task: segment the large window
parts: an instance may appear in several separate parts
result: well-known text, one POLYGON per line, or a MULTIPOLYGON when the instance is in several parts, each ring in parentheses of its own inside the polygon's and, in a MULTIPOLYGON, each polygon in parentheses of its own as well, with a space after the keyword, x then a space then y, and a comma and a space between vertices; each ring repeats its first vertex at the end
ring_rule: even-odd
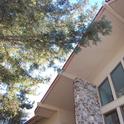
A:
POLYGON ((121 64, 121 63, 112 71, 111 75, 112 81, 114 85, 115 91, 117 95, 117 97, 119 97, 123 95, 124 95, 124 70, 121 64))
POLYGON ((105 79, 101 85, 99 87, 99 92, 102 106, 103 105, 104 105, 112 101, 113 99, 113 98, 110 86, 108 79, 105 79))
POLYGON ((104 115, 105 123, 106 124, 120 124, 117 112, 115 109, 114 111, 113 111, 109 113, 104 115))
POLYGON ((107 71, 108 76, 105 79, 100 85, 98 88, 101 104, 102 105, 101 110, 103 111, 101 111, 104 117, 105 124, 124 124, 124 61, 121 62, 113 69, 114 70, 108 73, 107 71))

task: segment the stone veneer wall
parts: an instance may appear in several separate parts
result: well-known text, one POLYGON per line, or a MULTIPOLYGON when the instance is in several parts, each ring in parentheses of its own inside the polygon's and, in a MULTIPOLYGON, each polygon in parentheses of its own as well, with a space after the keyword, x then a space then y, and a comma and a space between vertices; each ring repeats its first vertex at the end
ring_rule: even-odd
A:
POLYGON ((103 124, 103 120, 100 110, 100 106, 98 100, 97 91, 95 86, 93 86, 87 82, 79 79, 75 79, 74 84, 74 94, 75 108, 76 124, 103 124))

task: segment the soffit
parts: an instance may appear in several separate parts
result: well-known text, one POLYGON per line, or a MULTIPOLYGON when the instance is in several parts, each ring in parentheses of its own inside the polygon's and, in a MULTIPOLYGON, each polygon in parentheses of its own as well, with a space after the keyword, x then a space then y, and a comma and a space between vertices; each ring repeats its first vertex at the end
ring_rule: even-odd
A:
POLYGON ((46 104, 47 104, 54 107, 67 110, 71 110, 72 111, 74 107, 73 102, 73 81, 71 79, 67 78, 64 76, 59 76, 59 79, 54 82, 55 84, 52 88, 52 90, 50 90, 49 95, 48 94, 47 99, 46 99, 41 103, 45 105, 46 104))
POLYGON ((115 0, 115 1, 110 4, 110 5, 120 16, 124 17, 124 0, 115 0))
POLYGON ((106 16, 108 20, 111 20, 112 26, 112 31, 110 35, 109 36, 101 37, 101 42, 97 46, 93 46, 86 48, 82 48, 81 52, 77 53, 79 54, 74 55, 67 67, 64 71, 67 73, 68 73, 75 76, 75 77, 79 77, 90 82, 91 83, 95 84, 94 80, 101 71, 102 73, 103 68, 111 61, 113 57, 115 57, 117 53, 121 50, 124 45, 124 40, 123 42, 124 37, 124 33, 123 35, 124 29, 124 24, 121 22, 110 13, 108 11, 104 10, 105 11, 101 14, 106 16))

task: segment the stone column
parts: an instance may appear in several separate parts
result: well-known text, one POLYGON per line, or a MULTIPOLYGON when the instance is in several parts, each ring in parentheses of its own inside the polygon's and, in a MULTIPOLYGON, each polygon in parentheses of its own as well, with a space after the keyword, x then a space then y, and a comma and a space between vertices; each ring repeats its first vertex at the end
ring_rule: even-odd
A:
POLYGON ((76 124, 103 124, 103 119, 100 111, 100 107, 98 99, 96 87, 92 85, 87 82, 80 79, 75 79, 74 82, 74 94, 75 108, 76 124))

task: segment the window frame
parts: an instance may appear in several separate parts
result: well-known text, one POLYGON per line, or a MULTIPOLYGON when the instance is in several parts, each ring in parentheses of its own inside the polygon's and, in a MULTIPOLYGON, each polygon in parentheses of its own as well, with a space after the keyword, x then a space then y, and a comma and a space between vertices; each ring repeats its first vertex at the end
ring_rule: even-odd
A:
POLYGON ((98 92, 99 101, 101 109, 101 113, 104 121, 104 124, 105 124, 105 122, 104 115, 114 110, 118 111, 117 112, 117 113, 119 120, 120 124, 124 124, 124 119, 122 114, 121 107, 124 106, 124 95, 120 96, 122 97, 117 97, 115 89, 112 78, 111 79, 111 74, 116 67, 120 64, 121 64, 124 70, 124 57, 122 58, 118 61, 114 62, 110 68, 109 69, 109 70, 104 73, 104 79, 99 82, 101 82, 97 87, 97 94, 98 92), (108 80, 111 90, 113 98, 113 101, 102 106, 101 101, 99 90, 99 85, 100 87, 106 78, 108 78, 108 80), (117 104, 118 102, 119 104, 118 106, 117 104), (115 106, 114 104, 115 104, 116 104, 115 106), (113 108, 113 104, 114 106, 113 108))
POLYGON ((119 124, 120 124, 119 116, 117 111, 116 108, 104 114, 103 115, 105 123, 106 123, 105 117, 106 118, 105 116, 109 115, 114 112, 116 113, 118 121, 119 121, 119 124))
POLYGON ((100 100, 101 106, 103 106, 112 102, 113 100, 114 102, 114 99, 111 86, 110 87, 110 82, 107 76, 98 87, 98 91, 100 100), (107 83, 108 82, 111 93, 112 97, 112 98, 113 99, 108 102, 104 104, 102 100, 102 97, 100 92, 100 88, 103 84, 104 86, 104 84, 106 81, 107 79, 107 83))
POLYGON ((117 94, 115 83, 114 83, 112 78, 112 74, 119 66, 120 65, 121 65, 124 72, 124 67, 122 63, 123 62, 119 62, 114 68, 115 69, 111 69, 113 70, 109 73, 109 75, 111 79, 114 90, 115 94, 116 94, 116 98, 118 98, 122 96, 124 96, 124 94, 122 95, 118 95, 118 92, 117 94))

